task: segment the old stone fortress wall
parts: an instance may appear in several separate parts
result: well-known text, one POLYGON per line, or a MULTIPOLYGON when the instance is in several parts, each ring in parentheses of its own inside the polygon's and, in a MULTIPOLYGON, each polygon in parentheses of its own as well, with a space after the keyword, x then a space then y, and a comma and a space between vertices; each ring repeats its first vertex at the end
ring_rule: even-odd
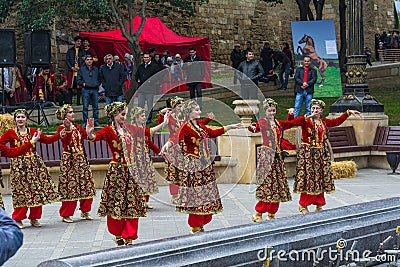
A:
MULTIPOLYGON (((285 42, 291 43, 291 29, 290 22, 299 20, 299 10, 295 0, 283 0, 283 4, 273 6, 260 0, 210 0, 209 2, 198 7, 195 15, 191 16, 175 8, 164 8, 162 13, 152 11, 151 6, 148 11, 148 16, 158 16, 172 30, 183 36, 209 36, 211 44, 211 52, 213 61, 230 64, 229 56, 234 43, 239 43, 243 46, 247 40, 251 40, 257 57, 264 41, 270 41, 273 48, 279 48, 278 44, 285 42)), ((398 28, 397 18, 392 0, 383 0, 379 1, 363 1, 364 9, 364 27, 365 45, 374 48, 374 34, 393 30, 398 28)), ((338 46, 339 44, 339 0, 326 0, 323 12, 323 20, 334 20, 335 24, 338 46)), ((65 53, 68 43, 58 39, 52 41, 53 46, 52 53, 52 61, 64 68, 65 53)), ((83 28, 85 24, 81 24, 80 28, 63 28, 57 23, 53 29, 61 31, 72 38, 80 31, 89 31, 106 30, 93 28, 83 28)), ((17 36, 17 55, 21 62, 23 57, 23 45, 22 36, 17 36)), ((7 28, 14 28, 16 24, 15 18, 11 17, 0 27, 7 28)), ((314 12, 312 4, 311 8, 314 12)))

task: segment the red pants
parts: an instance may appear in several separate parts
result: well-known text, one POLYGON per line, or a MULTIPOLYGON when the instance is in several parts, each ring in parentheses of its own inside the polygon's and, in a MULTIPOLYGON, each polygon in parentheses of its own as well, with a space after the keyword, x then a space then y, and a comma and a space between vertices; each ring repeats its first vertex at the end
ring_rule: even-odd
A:
MULTIPOLYGON (((27 218, 28 207, 17 207, 19 208, 14 208, 14 211, 11 218, 17 221, 21 221, 27 218)), ((41 218, 42 214, 42 206, 38 206, 36 207, 30 207, 29 217, 28 217, 30 220, 39 219, 41 218)))
POLYGON ((322 206, 326 204, 326 202, 324 196, 324 192, 323 192, 318 195, 312 195, 305 193, 301 193, 299 203, 300 206, 306 207, 310 205, 317 205, 322 206))
POLYGON ((201 227, 210 222, 211 222, 212 218, 212 215, 205 215, 189 214, 188 221, 189 226, 192 227, 201 227))
POLYGON ((149 195, 145 195, 145 198, 146 202, 149 202, 149 198, 150 196, 149 195))
POLYGON ((260 201, 256 204, 255 209, 256 211, 260 213, 269 213, 274 214, 278 211, 280 203, 278 202, 264 202, 260 201))
MULTIPOLYGON (((60 216, 63 217, 73 216, 76 208, 77 206, 77 201, 63 201, 59 211, 60 216)), ((80 204, 80 210, 83 212, 89 212, 91 211, 91 207, 93 202, 93 198, 89 198, 91 199, 83 199, 79 200, 80 204)))
POLYGON ((177 184, 169 184, 169 187, 170 195, 177 195, 179 191, 179 183, 175 183, 177 184))
POLYGON ((130 239, 134 240, 138 238, 138 218, 128 219, 115 219, 110 216, 107 216, 107 223, 108 229, 111 234, 115 236, 122 236, 123 239, 130 239))

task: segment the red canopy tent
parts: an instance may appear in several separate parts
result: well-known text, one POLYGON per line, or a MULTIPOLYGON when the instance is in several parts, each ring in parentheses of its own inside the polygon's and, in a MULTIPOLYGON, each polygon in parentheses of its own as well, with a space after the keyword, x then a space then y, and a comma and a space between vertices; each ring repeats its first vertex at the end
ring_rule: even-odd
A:
MULTIPOLYGON (((159 18, 146 18, 145 25, 139 39, 140 46, 142 51, 146 51, 150 48, 155 48, 157 53, 162 54, 164 50, 169 50, 174 57, 178 52, 184 59, 188 54, 188 50, 191 46, 195 47, 198 55, 202 57, 206 61, 211 61, 209 38, 207 36, 199 37, 185 37, 176 34, 163 24, 159 18)), ((80 37, 86 37, 90 38, 91 46, 96 50, 100 63, 106 54, 118 55, 122 60, 126 52, 131 54, 126 38, 122 36, 120 29, 103 32, 80 32, 80 37)), ((137 16, 133 19, 134 30, 136 31, 139 26, 141 21, 141 17, 137 16)))
MULTIPOLYGON (((149 48, 155 48, 157 53, 162 54, 164 50, 169 50, 171 55, 174 56, 179 53, 183 60, 188 54, 189 47, 195 47, 198 55, 202 57, 204 61, 211 61, 210 46, 209 38, 207 36, 197 37, 186 37, 178 35, 163 24, 159 18, 155 17, 156 18, 147 18, 142 32, 139 38, 139 43, 142 51, 148 51, 149 48)), ((100 64, 104 63, 103 59, 106 54, 118 55, 122 61, 125 53, 131 54, 126 38, 122 36, 121 29, 103 32, 80 32, 80 37, 87 37, 90 39, 91 47, 96 51, 100 64)), ((162 84, 161 89, 162 93, 181 91, 187 90, 186 84, 162 84)), ((206 70, 203 87, 211 87, 210 80, 210 71, 206 70)), ((137 16, 133 20, 134 30, 136 31, 140 25, 141 17, 137 16)))

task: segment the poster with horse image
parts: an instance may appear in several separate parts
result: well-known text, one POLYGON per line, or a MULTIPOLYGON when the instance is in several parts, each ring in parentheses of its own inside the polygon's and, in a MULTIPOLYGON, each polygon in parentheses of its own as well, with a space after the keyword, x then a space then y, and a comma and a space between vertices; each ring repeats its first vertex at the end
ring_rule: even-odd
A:
POLYGON ((297 67, 301 66, 304 57, 309 55, 313 67, 317 70, 318 79, 314 87, 314 97, 338 97, 342 95, 342 84, 341 80, 335 31, 334 22, 333 20, 323 20, 319 21, 309 21, 291 22, 293 43, 294 47, 294 55, 297 67))

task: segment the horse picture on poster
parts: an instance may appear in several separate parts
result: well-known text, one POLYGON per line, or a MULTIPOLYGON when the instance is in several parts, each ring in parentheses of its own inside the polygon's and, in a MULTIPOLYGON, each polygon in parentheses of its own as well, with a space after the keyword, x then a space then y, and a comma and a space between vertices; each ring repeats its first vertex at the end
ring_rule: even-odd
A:
POLYGON ((324 59, 323 59, 316 53, 314 41, 312 37, 306 34, 304 34, 304 36, 297 42, 300 44, 306 43, 305 44, 302 48, 300 45, 297 48, 297 53, 301 52, 301 54, 304 58, 306 56, 310 57, 313 66, 317 67, 319 73, 322 79, 320 85, 318 86, 323 86, 326 78, 324 73, 327 69, 328 65, 324 59))

